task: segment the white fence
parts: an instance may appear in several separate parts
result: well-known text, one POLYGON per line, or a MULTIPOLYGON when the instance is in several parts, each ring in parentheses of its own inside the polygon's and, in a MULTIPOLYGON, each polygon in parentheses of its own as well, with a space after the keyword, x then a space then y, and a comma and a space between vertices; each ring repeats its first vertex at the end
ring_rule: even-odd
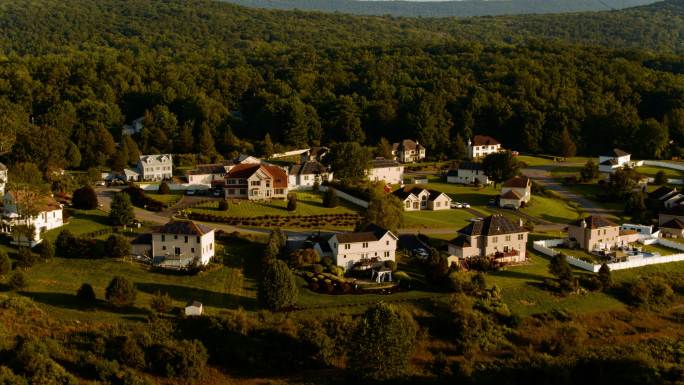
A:
MULTIPOLYGON (((627 269, 657 264, 673 262, 684 261, 684 253, 654 257, 644 257, 630 260, 625 262, 607 263, 611 271, 627 269)), ((554 239, 552 240, 543 240, 533 242, 533 248, 537 251, 548 256, 554 256, 559 253, 551 248, 563 243, 562 239, 554 239)), ((569 264, 588 271, 598 272, 601 266, 600 264, 593 264, 568 255, 567 260, 569 264)), ((677 250, 684 251, 684 244, 659 238, 651 242, 644 242, 644 244, 651 244, 656 243, 666 247, 673 248, 677 250)))
MULTIPOLYGON (((352 203, 362 207, 364 208, 368 208, 369 206, 369 202, 362 200, 342 191, 335 189, 335 192, 338 197, 352 203)), ((320 186, 320 191, 324 192, 328 190, 329 186, 320 186)))
POLYGON ((275 159, 280 158, 300 155, 310 150, 309 148, 305 149, 301 149, 289 151, 281 153, 276 153, 271 156, 270 159, 275 159))
MULTIPOLYGON (((169 189, 173 191, 199 190, 208 190, 212 187, 210 185, 200 184, 180 184, 168 183, 169 189)), ((142 189, 146 191, 157 191, 159 187, 160 183, 138 183, 138 186, 142 189)))
POLYGON ((684 164, 680 164, 668 162, 649 160, 644 160, 643 163, 644 165, 651 166, 666 168, 684 171, 684 164))

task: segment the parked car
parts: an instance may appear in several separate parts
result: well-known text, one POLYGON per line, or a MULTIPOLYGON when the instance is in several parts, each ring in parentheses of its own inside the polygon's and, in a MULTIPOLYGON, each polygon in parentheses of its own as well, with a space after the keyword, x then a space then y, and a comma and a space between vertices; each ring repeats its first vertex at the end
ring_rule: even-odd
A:
POLYGON ((470 221, 473 222, 479 222, 484 220, 484 219, 480 217, 475 217, 477 218, 471 218, 470 221))
POLYGON ((427 258, 429 255, 429 253, 423 248, 418 248, 413 250, 413 255, 416 257, 423 259, 427 258))
POLYGON ((451 202, 450 207, 453 209, 463 208, 464 206, 459 202, 451 202))
POLYGON ((221 189, 214 189, 212 193, 213 196, 216 197, 221 197, 223 194, 223 190, 221 189))
POLYGON ((186 195, 193 196, 191 195, 196 195, 196 191, 194 190, 186 190, 186 195))
POLYGON ((106 186, 106 182, 103 180, 95 182, 95 186, 106 186))
POLYGON ((470 208, 470 205, 468 203, 464 202, 461 203, 462 208, 470 208))

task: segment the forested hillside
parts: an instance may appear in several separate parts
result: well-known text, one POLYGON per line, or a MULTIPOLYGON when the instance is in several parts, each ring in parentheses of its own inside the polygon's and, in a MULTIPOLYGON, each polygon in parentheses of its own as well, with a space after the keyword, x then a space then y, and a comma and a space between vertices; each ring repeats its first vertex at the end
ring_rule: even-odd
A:
POLYGON ((222 0, 231 3, 252 7, 290 10, 294 9, 367 15, 378 15, 436 17, 448 17, 453 16, 460 17, 494 15, 533 14, 590 11, 617 9, 652 3, 652 0, 608 0, 604 1, 590 0, 521 0, 485 1, 481 0, 459 1, 384 1, 380 0, 370 1, 348 0, 222 0))
MULTIPOLYGON (((569 135, 581 153, 594 154, 618 145, 644 158, 678 155, 684 139, 684 82, 682 57, 573 44, 584 38, 567 26, 568 39, 554 40, 527 39, 546 27, 549 35, 561 35, 562 27, 543 23, 544 18, 488 18, 459 21, 378 18, 248 9, 217 2, 171 0, 166 2, 109 0, 87 1, 32 0, 20 3, 4 0, 0 4, 0 46, 6 55, 0 71, 0 103, 4 150, 14 143, 10 161, 33 161, 46 167, 123 166, 141 152, 202 153, 207 159, 240 151, 269 153, 275 149, 338 141, 357 141, 373 146, 383 137, 392 140, 410 136, 420 140, 434 157, 452 156, 458 144, 475 133, 487 133, 501 139, 507 147, 530 152, 559 153, 569 135), (145 129, 139 137, 117 148, 122 124, 145 114, 145 129)), ((644 46, 679 46, 676 28, 658 30, 658 21, 670 13, 672 26, 681 24, 682 0, 633 10, 568 18, 596 18, 595 26, 608 29, 603 36, 576 27, 588 37, 618 47, 629 38, 633 18, 649 23, 663 36, 644 46), (597 24, 601 17, 627 26, 623 34, 618 34, 617 23, 597 24)))

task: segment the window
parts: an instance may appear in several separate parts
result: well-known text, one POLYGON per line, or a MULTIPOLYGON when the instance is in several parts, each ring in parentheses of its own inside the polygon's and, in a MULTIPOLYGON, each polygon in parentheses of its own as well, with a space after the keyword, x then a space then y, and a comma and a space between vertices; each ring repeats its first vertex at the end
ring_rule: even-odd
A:
POLYGON ((524 238, 524 234, 518 234, 518 240, 523 240, 524 238))
POLYGON ((391 241, 386 241, 386 245, 389 246, 390 242, 391 241))
POLYGON ((242 195, 246 195, 247 193, 247 189, 240 189, 240 194, 242 195))
POLYGON ((505 237, 505 241, 511 241, 511 237, 510 235, 506 235, 505 237))
POLYGON ((349 250, 351 246, 350 244, 344 244, 344 248, 345 250, 349 250))
POLYGON ((174 239, 177 240, 178 239, 178 235, 174 235, 174 239))
POLYGON ((212 250, 213 248, 213 243, 210 243, 209 246, 209 250, 212 250))
POLYGON ((363 242, 362 247, 364 248, 368 248, 368 243, 367 242, 363 242))
POLYGON ((498 237, 492 237, 492 243, 497 243, 498 241, 498 237))
POLYGON ((176 247, 174 251, 175 255, 181 255, 181 249, 178 247, 176 247))
POLYGON ((251 181, 250 185, 253 186, 260 186, 260 181, 251 181))
POLYGON ((411 206, 411 205, 410 201, 406 201, 405 206, 406 208, 410 208, 411 206))
POLYGON ((309 176, 307 175, 305 175, 304 178, 305 181, 308 181, 309 180, 309 176))
POLYGON ((436 202, 436 207, 441 207, 441 202, 436 202))
POLYGON ((196 242, 199 243, 201 242, 201 237, 199 236, 196 237, 196 242))
POLYGON ((191 248, 191 252, 194 253, 195 252, 195 248, 191 248))
POLYGON ((184 243, 188 243, 188 236, 185 236, 184 239, 184 243))
POLYGON ((385 251, 384 253, 384 257, 387 258, 391 257, 390 256, 390 252, 389 251, 385 251))
POLYGON ((163 233, 161 236, 161 241, 164 242, 165 242, 165 236, 163 233))
POLYGON ((162 246, 162 250, 166 250, 166 246, 162 246))

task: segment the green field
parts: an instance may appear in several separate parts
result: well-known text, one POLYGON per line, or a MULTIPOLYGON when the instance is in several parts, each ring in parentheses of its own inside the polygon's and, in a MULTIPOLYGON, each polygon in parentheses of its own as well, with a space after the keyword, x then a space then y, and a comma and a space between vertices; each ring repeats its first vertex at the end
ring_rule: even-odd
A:
POLYGON ((676 170, 672 169, 653 166, 642 166, 636 168, 636 171, 645 176, 651 177, 655 177, 655 176, 659 171, 663 171, 666 177, 680 179, 684 179, 684 171, 676 170))
POLYGON ((108 217, 108 213, 100 210, 74 210, 71 217, 68 219, 68 223, 61 227, 45 232, 44 237, 49 240, 54 241, 58 235, 63 230, 69 230, 75 235, 80 235, 96 231, 110 227, 108 217))
POLYGON ((661 245, 656 244, 648 245, 637 244, 638 247, 642 247, 642 250, 648 252, 654 253, 658 253, 662 256, 670 255, 675 254, 681 253, 681 251, 676 249, 671 248, 661 245))
POLYGON ((183 193, 178 193, 160 194, 156 192, 144 192, 148 197, 152 199, 163 203, 170 207, 177 203, 183 197, 183 193))
POLYGON ((219 211, 217 201, 207 203, 188 209, 192 212, 201 213, 206 213, 231 217, 254 217, 268 215, 288 216, 299 215, 314 215, 329 214, 354 213, 358 212, 361 208, 357 206, 340 199, 340 205, 334 208, 327 208, 322 205, 322 193, 312 192, 296 192, 297 198, 297 207, 295 211, 287 211, 287 200, 275 200, 260 202, 235 199, 229 201, 229 209, 226 211, 219 211))
POLYGON ((569 205, 565 200, 533 195, 532 199, 525 208, 521 209, 521 212, 534 217, 553 222, 560 223, 569 223, 580 218, 577 210, 569 205))
POLYGON ((474 214, 462 209, 449 209, 451 210, 430 211, 428 210, 404 212, 404 227, 409 228, 423 228, 427 229, 432 228, 459 228, 468 224, 470 219, 476 217, 474 214))

